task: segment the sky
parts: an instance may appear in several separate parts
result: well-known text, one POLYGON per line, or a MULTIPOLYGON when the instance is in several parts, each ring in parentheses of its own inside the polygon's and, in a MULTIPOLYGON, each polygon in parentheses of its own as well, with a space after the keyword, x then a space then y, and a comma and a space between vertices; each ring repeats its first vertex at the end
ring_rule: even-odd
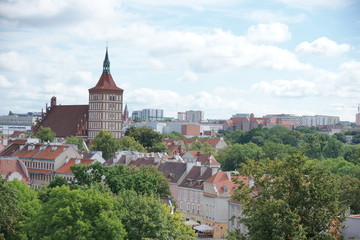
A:
POLYGON ((360 102, 360 0, 354 0, 179 0, 0 0, 0 115, 6 115, 11 111, 15 113, 40 112, 53 95, 57 97, 57 102, 63 105, 88 104, 88 89, 95 86, 101 75, 106 46, 108 46, 111 73, 118 87, 124 89, 124 101, 130 112, 147 108, 161 108, 167 117, 177 117, 177 112, 192 110, 203 110, 206 119, 228 119, 236 113, 253 113, 258 117, 268 114, 323 115, 339 116, 342 121, 354 121, 360 102))

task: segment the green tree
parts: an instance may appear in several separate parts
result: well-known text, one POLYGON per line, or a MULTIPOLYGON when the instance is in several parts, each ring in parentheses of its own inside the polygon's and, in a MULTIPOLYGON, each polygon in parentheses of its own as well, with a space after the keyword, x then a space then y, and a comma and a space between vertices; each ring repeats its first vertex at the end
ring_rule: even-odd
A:
POLYGON ((81 185, 91 185, 97 183, 102 183, 105 179, 107 176, 110 168, 103 165, 99 162, 95 162, 95 163, 89 165, 77 164, 71 166, 71 170, 73 173, 75 177, 75 183, 81 185))
POLYGON ((279 158, 281 159, 293 154, 294 153, 296 152, 296 148, 286 144, 272 142, 272 141, 267 140, 262 148, 262 149, 264 153, 265 157, 272 159, 279 158))
POLYGON ((93 140, 93 144, 91 147, 92 150, 97 151, 102 151, 102 155, 104 159, 107 159, 111 157, 115 153, 118 148, 118 142, 113 136, 111 132, 107 131, 100 131, 95 137, 93 140))
POLYGON ((344 143, 343 143, 335 138, 336 137, 330 137, 326 143, 326 145, 324 149, 324 157, 327 158, 334 158, 341 157, 344 155, 345 151, 344 143))
POLYGON ((164 133, 164 138, 177 139, 185 139, 185 136, 175 131, 172 131, 172 132, 165 134, 164 133))
POLYGON ((120 141, 119 139, 119 144, 118 148, 121 150, 129 150, 133 151, 146 152, 146 149, 137 141, 132 137, 128 136, 124 136, 120 141))
POLYGON ((301 139, 300 146, 300 150, 305 153, 306 156, 310 158, 317 159, 323 159, 324 157, 324 152, 327 144, 328 136, 322 133, 312 133, 310 134, 304 134, 301 139))
POLYGON ((56 134, 50 129, 52 128, 47 127, 43 127, 41 126, 39 130, 37 132, 35 136, 40 139, 41 142, 53 142, 55 138, 56 134))
POLYGON ((263 158, 264 154, 261 148, 254 143, 250 142, 251 143, 241 144, 234 144, 229 146, 224 149, 224 151, 220 152, 217 159, 221 164, 221 166, 222 170, 227 171, 231 171, 235 170, 239 167, 240 163, 242 163, 246 162, 246 159, 249 158, 257 160, 259 160, 263 158))
POLYGON ((92 240, 103 239, 123 239, 127 236, 120 218, 123 213, 119 208, 115 197, 110 193, 101 193, 95 190, 90 189, 86 190, 79 190, 81 189, 72 190, 67 186, 61 186, 53 189, 50 193, 49 200, 43 204, 43 207, 36 217, 33 222, 33 230, 31 234, 32 239, 57 239, 61 240, 74 239, 92 240))
POLYGON ((36 191, 33 188, 16 179, 5 183, 14 190, 20 207, 21 213, 18 223, 15 226, 15 234, 7 237, 7 239, 12 240, 19 240, 28 239, 27 236, 32 232, 32 227, 29 223, 34 219, 36 215, 41 209, 41 204, 36 191))
POLYGON ((233 196, 233 197, 242 203, 243 209, 243 216, 240 220, 248 227, 248 239, 254 240, 257 239, 265 240, 270 239, 336 239, 335 233, 338 227, 335 221, 342 221, 341 214, 345 209, 339 199, 340 191, 338 181, 330 172, 319 169, 312 164, 306 164, 306 160, 301 154, 295 154, 284 159, 266 160, 261 162, 250 160, 246 164, 242 164, 238 174, 253 179, 255 185, 251 187, 242 183, 233 196), (328 231, 332 226, 335 231, 333 233, 328 231))
POLYGON ((119 201, 120 207, 125 213, 121 219, 128 234, 126 239, 162 239, 177 240, 175 239, 188 240, 195 239, 195 232, 190 227, 185 225, 183 221, 181 221, 181 215, 178 213, 171 214, 171 209, 158 199, 151 196, 139 194, 134 191, 128 191, 123 191, 119 193, 119 201))
POLYGON ((207 154, 214 154, 216 151, 216 149, 211 146, 208 142, 194 141, 192 144, 188 145, 187 149, 185 150, 190 151, 201 151, 207 154))
POLYGON ((316 161, 316 166, 320 168, 321 169, 327 169, 336 174, 342 176, 346 175, 350 175, 354 177, 360 178, 360 165, 357 165, 353 163, 349 162, 345 160, 341 157, 337 158, 333 158, 325 159, 321 161, 316 161))
POLYGON ((6 180, 4 180, 0 175, 0 239, 2 240, 9 239, 16 234, 16 229, 22 213, 20 202, 16 193, 16 188, 15 190, 13 186, 6 184, 6 180))
POLYGON ((238 129, 233 131, 227 132, 224 134, 224 140, 229 144, 242 143, 242 139, 245 135, 246 133, 242 130, 238 129))
POLYGON ((145 126, 136 128, 132 126, 126 130, 125 135, 125 136, 129 136, 134 138, 137 141, 150 152, 154 151, 152 150, 161 150, 161 152, 166 151, 166 145, 161 145, 165 148, 159 149, 159 145, 162 141, 163 136, 159 133, 150 128, 145 126))
POLYGON ((54 176, 56 177, 52 180, 50 182, 48 186, 50 188, 54 188, 58 186, 67 185, 68 183, 68 182, 65 178, 58 176, 54 176))
POLYGON ((76 136, 69 136, 71 137, 66 137, 66 144, 72 144, 77 146, 78 150, 82 151, 86 151, 85 146, 84 148, 84 143, 83 139, 75 137, 76 136))
POLYGON ((360 200, 359 202, 360 196, 360 179, 349 175, 346 175, 340 178, 341 190, 340 199, 345 202, 347 206, 349 206, 352 213, 355 214, 360 213, 360 200))

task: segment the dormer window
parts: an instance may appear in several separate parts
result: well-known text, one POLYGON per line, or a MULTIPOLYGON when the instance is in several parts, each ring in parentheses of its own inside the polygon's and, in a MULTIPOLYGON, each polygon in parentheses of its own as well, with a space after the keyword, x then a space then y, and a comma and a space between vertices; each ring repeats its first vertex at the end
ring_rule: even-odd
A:
POLYGON ((228 187, 227 186, 223 186, 223 190, 225 194, 226 193, 228 192, 228 187))

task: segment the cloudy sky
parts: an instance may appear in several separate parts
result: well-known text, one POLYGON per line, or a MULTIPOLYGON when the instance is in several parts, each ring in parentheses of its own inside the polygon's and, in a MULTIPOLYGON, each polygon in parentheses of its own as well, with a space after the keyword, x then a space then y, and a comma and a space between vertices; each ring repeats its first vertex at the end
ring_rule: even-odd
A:
POLYGON ((203 110, 206 118, 229 118, 236 113, 254 113, 256 117, 267 114, 284 113, 300 115, 335 115, 344 120, 354 121, 360 99, 360 1, 354 0, 158 0, 0 0, 0 115, 6 115, 10 110, 18 113, 41 110, 54 94, 60 104, 88 104, 88 89, 94 86, 101 75, 105 49, 108 41, 112 75, 118 86, 124 89, 124 99, 130 111, 146 108, 162 108, 166 116, 176 117, 178 111, 203 110))

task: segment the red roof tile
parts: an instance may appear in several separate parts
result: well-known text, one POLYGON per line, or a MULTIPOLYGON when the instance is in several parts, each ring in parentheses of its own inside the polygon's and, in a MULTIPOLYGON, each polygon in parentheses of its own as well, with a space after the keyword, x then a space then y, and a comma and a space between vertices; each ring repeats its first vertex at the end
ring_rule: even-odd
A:
POLYGON ((100 78, 95 87, 94 87, 90 89, 89 88, 89 92, 93 92, 95 90, 115 90, 122 91, 124 90, 118 87, 117 87, 110 73, 103 73, 100 78))
POLYGON ((4 179, 10 180, 7 178, 11 177, 14 172, 15 172, 19 173, 22 177, 21 181, 27 184, 31 184, 29 175, 26 167, 22 161, 16 158, 4 158, 0 159, 0 174, 4 176, 6 178, 4 179))
POLYGON ((70 147, 66 145, 48 145, 45 149, 41 151, 33 157, 35 157, 38 159, 45 159, 52 160, 56 158, 64 151, 70 147))
POLYGON ((28 172, 41 173, 47 174, 51 174, 53 172, 52 170, 38 169, 32 168, 28 168, 28 172))
MULTIPOLYGON (((232 179, 231 175, 229 180, 228 176, 229 172, 217 172, 217 173, 210 177, 211 178, 206 179, 206 182, 213 183, 215 186, 217 190, 220 195, 232 195, 237 185, 232 181, 232 179)), ((238 179, 246 184, 248 184, 249 183, 249 179, 246 177, 239 176, 238 179)))
MULTIPOLYGON (((67 162, 69 163, 66 163, 57 170, 56 169, 56 173, 65 173, 72 174, 71 167, 71 166, 76 164, 76 158, 72 158, 67 162)), ((88 165, 94 162, 94 160, 90 159, 77 159, 81 161, 80 162, 79 164, 88 165)))

